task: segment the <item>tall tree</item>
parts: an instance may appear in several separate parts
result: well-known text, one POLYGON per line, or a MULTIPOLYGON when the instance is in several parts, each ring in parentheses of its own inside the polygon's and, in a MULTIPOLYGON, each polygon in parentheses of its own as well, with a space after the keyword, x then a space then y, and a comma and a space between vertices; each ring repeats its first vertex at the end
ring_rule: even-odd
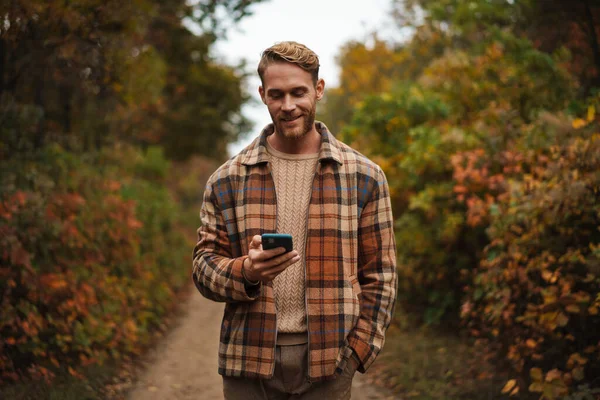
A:
POLYGON ((240 109, 244 100, 241 74, 231 67, 220 65, 210 58, 210 48, 218 34, 222 34, 227 22, 233 23, 248 13, 251 4, 258 1, 228 1, 138 0, 123 3, 115 0, 77 0, 66 2, 55 0, 13 0, 0 3, 0 85, 1 111, 13 103, 36 108, 41 116, 29 137, 38 148, 48 141, 81 142, 88 148, 98 147, 115 137, 145 144, 155 143, 164 144, 169 155, 176 158, 185 158, 195 152, 214 156, 221 155, 227 141, 234 140, 239 132, 247 128, 247 121, 241 116, 240 109), (185 21, 199 24, 203 33, 195 35, 185 27, 185 21))
POLYGON ((412 26, 424 24, 442 28, 453 38, 454 46, 464 46, 480 41, 490 27, 509 29, 517 35, 526 37, 534 43, 538 49, 548 53, 553 53, 563 48, 569 51, 571 58, 567 64, 568 68, 580 80, 582 97, 589 95, 592 89, 600 87, 600 0, 553 1, 533 0, 482 0, 474 1, 446 0, 393 0, 394 13, 400 26, 412 26))

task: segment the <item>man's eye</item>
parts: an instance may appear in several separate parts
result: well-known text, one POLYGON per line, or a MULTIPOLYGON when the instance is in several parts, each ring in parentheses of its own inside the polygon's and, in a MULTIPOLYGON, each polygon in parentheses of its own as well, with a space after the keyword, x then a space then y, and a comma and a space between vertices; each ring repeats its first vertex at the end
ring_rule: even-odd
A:
POLYGON ((301 97, 305 95, 306 93, 305 91, 301 90, 299 91, 292 92, 294 93, 292 94, 296 97, 301 97))
POLYGON ((283 96, 279 93, 273 93, 269 96, 274 99, 278 99, 282 97, 283 96))

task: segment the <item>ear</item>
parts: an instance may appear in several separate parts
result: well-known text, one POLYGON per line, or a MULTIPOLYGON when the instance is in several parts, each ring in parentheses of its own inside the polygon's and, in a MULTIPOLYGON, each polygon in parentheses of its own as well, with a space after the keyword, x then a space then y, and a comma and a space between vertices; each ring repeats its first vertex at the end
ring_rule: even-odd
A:
POLYGON ((260 85, 258 89, 259 93, 259 94, 263 103, 266 105, 265 95, 265 91, 263 87, 261 86, 260 85))
POLYGON ((318 101, 321 100, 324 95, 325 82, 323 79, 319 79, 317 82, 315 89, 316 89, 316 96, 318 101))

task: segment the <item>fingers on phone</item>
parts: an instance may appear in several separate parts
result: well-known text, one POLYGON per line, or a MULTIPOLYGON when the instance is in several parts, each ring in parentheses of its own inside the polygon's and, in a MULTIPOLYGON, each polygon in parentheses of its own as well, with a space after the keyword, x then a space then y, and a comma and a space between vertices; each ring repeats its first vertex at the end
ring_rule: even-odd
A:
POLYGON ((272 280, 284 270, 300 260, 300 257, 295 250, 292 252, 286 253, 278 257, 273 258, 266 262, 264 266, 265 274, 268 278, 272 280))
POLYGON ((269 259, 274 258, 281 255, 286 255, 285 252, 285 248, 281 247, 280 247, 272 249, 264 250, 263 249, 262 257, 261 259, 265 260, 269 259))
POLYGON ((275 264, 279 264, 290 263, 291 261, 292 260, 296 258, 299 259, 299 255, 296 251, 292 251, 287 253, 282 254, 274 259, 275 264))
POLYGON ((300 256, 296 255, 279 264, 278 264, 269 271, 269 279, 273 279, 282 272, 289 267, 300 260, 300 256))
POLYGON ((291 253, 287 253, 280 257, 284 257, 286 258, 281 258, 277 264, 278 264, 278 270, 282 271, 300 260, 300 256, 296 254, 297 255, 291 255, 291 253))

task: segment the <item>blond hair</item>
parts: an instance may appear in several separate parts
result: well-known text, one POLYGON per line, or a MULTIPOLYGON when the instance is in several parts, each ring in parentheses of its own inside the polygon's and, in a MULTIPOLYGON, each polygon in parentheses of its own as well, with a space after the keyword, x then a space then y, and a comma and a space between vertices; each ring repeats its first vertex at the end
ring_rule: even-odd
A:
POLYGON ((277 43, 263 51, 258 67, 258 73, 263 84, 264 84, 264 74, 267 67, 273 63, 280 62, 287 62, 298 66, 311 74, 313 82, 316 86, 318 80, 319 64, 319 60, 318 55, 304 45, 293 41, 285 41, 277 43))

